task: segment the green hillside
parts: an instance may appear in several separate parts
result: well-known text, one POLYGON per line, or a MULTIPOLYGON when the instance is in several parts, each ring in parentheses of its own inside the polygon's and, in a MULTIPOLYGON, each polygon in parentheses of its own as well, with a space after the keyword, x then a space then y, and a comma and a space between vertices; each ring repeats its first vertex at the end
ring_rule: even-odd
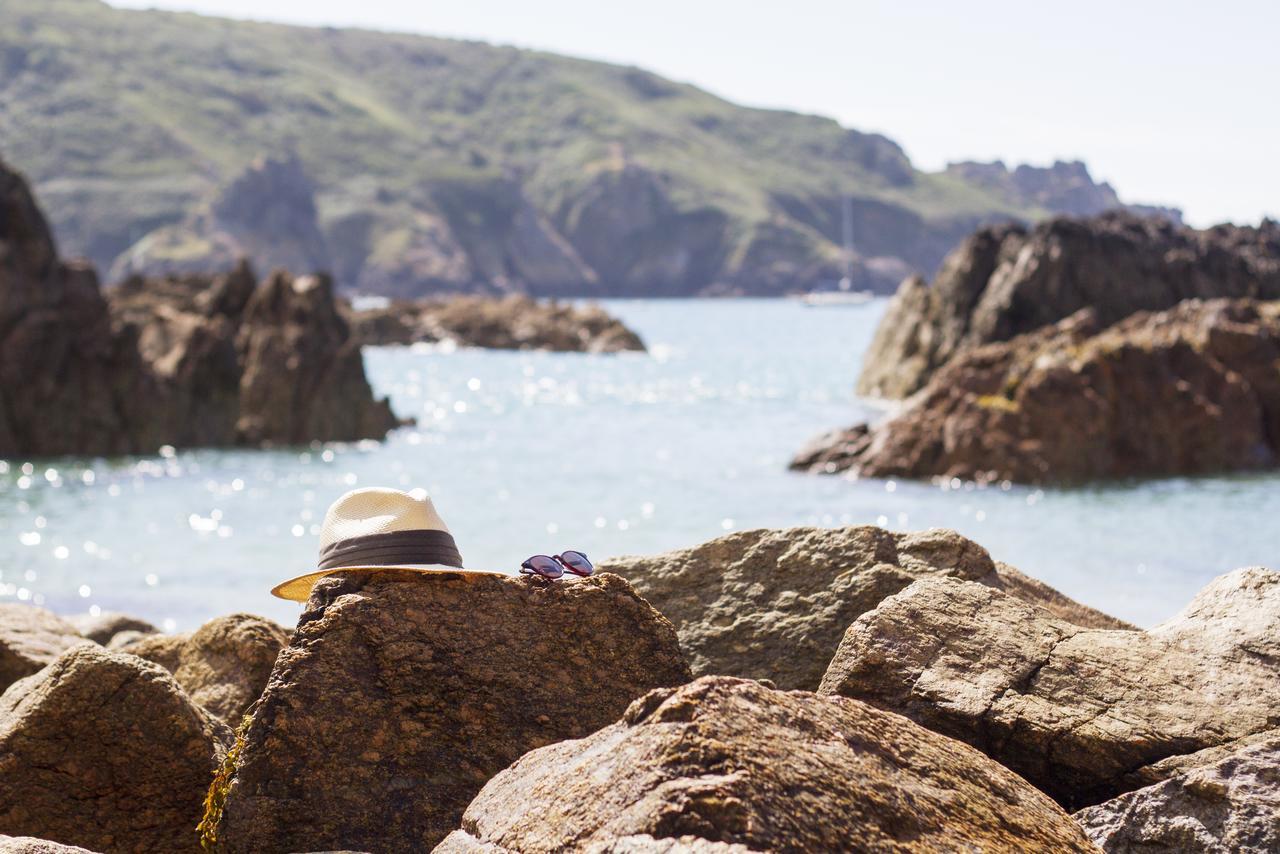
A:
POLYGON ((218 195, 259 156, 292 157, 313 186, 329 258, 344 285, 395 292, 483 287, 541 292, 688 293, 713 289, 776 293, 832 276, 839 266, 840 199, 853 195, 859 252, 895 275, 900 265, 929 269, 956 238, 983 218, 1043 215, 1046 207, 952 173, 916 172, 896 143, 813 116, 745 108, 641 70, 477 43, 365 31, 303 28, 153 11, 119 11, 94 0, 0 0, 0 154, 32 178, 66 253, 89 255, 105 270, 120 253, 161 225, 170 229, 134 252, 137 268, 190 254, 199 263, 210 232, 236 232, 237 224, 210 209, 218 195))

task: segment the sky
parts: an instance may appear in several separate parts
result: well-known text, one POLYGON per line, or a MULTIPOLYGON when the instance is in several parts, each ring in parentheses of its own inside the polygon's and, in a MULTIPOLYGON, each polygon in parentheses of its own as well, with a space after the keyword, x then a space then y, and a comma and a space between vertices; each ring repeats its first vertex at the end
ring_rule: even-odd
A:
POLYGON ((171 9, 298 24, 352 26, 481 40, 643 67, 743 104, 832 115, 847 127, 883 133, 902 145, 919 169, 936 170, 955 160, 976 159, 1045 165, 1056 159, 1083 159, 1097 179, 1111 181, 1125 201, 1179 205, 1194 225, 1280 217, 1280 4, 1271 0, 1106 0, 1077 0, 1071 4, 974 0, 967 2, 868 0, 650 0, 626 4, 594 0, 212 0, 109 0, 116 7, 171 9))

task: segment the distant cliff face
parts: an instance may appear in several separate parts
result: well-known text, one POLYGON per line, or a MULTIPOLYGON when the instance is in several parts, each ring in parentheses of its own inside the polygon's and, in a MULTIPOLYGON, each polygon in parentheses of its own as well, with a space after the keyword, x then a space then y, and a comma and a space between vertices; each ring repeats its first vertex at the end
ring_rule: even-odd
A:
POLYGON ((1095 182, 1086 165, 1079 161, 1057 161, 1049 167, 1037 167, 1022 163, 1011 170, 1000 160, 988 163, 965 161, 948 164, 946 172, 976 186, 980 186, 1018 203, 1055 213, 1078 216, 1089 216, 1120 208, 1126 208, 1138 214, 1168 219, 1175 223, 1181 224, 1181 212, 1174 208, 1146 205, 1124 205, 1109 182, 1095 182))
POLYGON ((643 71, 506 48, 397 34, 279 26, 154 11, 116 10, 96 0, 5 0, 0 12, 0 121, 8 157, 33 177, 65 252, 89 257, 115 281, 129 274, 228 270, 243 253, 260 269, 329 270, 340 288, 408 297, 443 291, 527 292, 537 295, 777 294, 830 284, 844 272, 842 208, 853 198, 854 274, 860 287, 890 291, 904 271, 932 272, 955 241, 985 222, 1033 219, 1053 211, 1089 213, 1119 204, 1111 187, 1095 184, 1081 164, 1058 164, 1047 170, 968 165, 933 175, 916 170, 896 142, 815 116, 744 108, 643 71))

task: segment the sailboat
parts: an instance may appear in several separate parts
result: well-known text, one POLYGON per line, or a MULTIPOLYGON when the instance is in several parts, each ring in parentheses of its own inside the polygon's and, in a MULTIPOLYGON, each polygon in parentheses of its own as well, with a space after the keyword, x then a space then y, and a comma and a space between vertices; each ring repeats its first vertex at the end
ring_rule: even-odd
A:
POLYGON ((854 259, 853 236, 853 200, 851 196, 845 196, 843 200, 843 223, 842 221, 844 274, 837 284, 837 290, 813 290, 798 297, 806 305, 812 307, 823 307, 857 305, 865 304, 873 297, 870 292, 853 290, 853 265, 854 259))

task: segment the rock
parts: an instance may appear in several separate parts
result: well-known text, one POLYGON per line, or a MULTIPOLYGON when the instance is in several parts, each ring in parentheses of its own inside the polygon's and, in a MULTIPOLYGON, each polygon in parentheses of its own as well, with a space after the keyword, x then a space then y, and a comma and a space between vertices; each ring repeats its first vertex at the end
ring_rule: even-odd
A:
POLYGON ((1162 313, 1137 313, 1103 330, 1096 311, 1089 308, 1048 328, 956 355, 895 415, 875 427, 860 425, 822 438, 795 457, 791 467, 816 473, 850 472, 862 476, 1015 481, 1033 483, 1197 474, 1269 468, 1280 464, 1280 378, 1273 367, 1280 358, 1280 302, 1245 300, 1188 300, 1162 313))
POLYGON ((244 261, 229 273, 218 275, 176 275, 147 279, 132 277, 110 293, 111 309, 118 325, 134 332, 144 359, 163 384, 172 445, 289 444, 381 438, 398 423, 385 400, 375 399, 365 376, 358 346, 337 309, 329 279, 323 276, 294 277, 285 271, 275 271, 260 285, 255 285, 253 272, 244 261))
POLYGON ((210 779, 232 737, 229 729, 195 705, 165 670, 137 658, 86 643, 69 650, 42 671, 13 685, 0 698, 0 825, 7 833, 26 834, 104 852, 200 851, 195 830, 210 779))
POLYGON ((225 796, 215 838, 229 850, 427 850, 455 828, 466 805, 488 779, 531 748, 588 733, 617 719, 631 701, 653 688, 680 684, 691 678, 672 627, 621 579, 605 573, 578 582, 546 584, 500 575, 429 576, 386 572, 332 576, 317 584, 289 647, 281 654, 249 727, 225 796))
POLYGON ((1054 803, 1012 773, 964 745, 859 702, 766 688, 754 682, 724 677, 704 677, 682 688, 655 691, 632 704, 622 720, 589 736, 533 750, 488 783, 466 810, 461 828, 436 852, 675 851, 931 851, 988 850, 1095 851, 1075 824, 1054 803))
POLYGON ((16 837, 0 835, 0 854, 95 854, 86 849, 76 846, 71 846, 32 837, 16 837))
POLYGON ((42 608, 16 603, 0 603, 0 692, 16 681, 40 670, 69 648, 87 641, 73 625, 42 608))
POLYGON ((1253 852, 1257 854, 1280 851, 1280 731, 1272 731, 1266 740, 1235 752, 1215 762, 1192 769, 1156 785, 1134 791, 1079 812, 1074 816, 1092 840, 1110 854, 1206 851, 1253 852))
POLYGON ((134 632, 146 635, 159 633, 159 629, 145 620, 118 612, 104 612, 98 615, 84 614, 72 616, 67 621, 83 636, 105 646, 109 645, 115 636, 124 632, 134 632))
POLYGON ((984 548, 951 531, 939 530, 902 534, 865 526, 834 529, 813 528, 763 529, 733 533, 691 548, 648 557, 612 558, 601 563, 600 569, 621 575, 674 624, 695 675, 718 674, 770 680, 782 689, 816 689, 848 626, 862 614, 921 577, 953 577, 998 587, 1084 625, 1119 627, 1127 625, 1081 605, 1003 565, 996 565, 984 548))
POLYGON ((1160 217, 1181 225, 1181 210, 1145 205, 1123 205, 1111 184, 1095 182, 1084 163, 1079 161, 1055 161, 1049 168, 1020 164, 1011 170, 1001 161, 986 163, 967 161, 947 164, 946 172, 968 183, 991 191, 1019 206, 1037 207, 1072 216, 1090 216, 1116 209, 1123 209, 1139 215, 1160 217))
POLYGON ((948 256, 930 287, 919 278, 904 281, 883 317, 864 360, 857 391, 864 395, 903 398, 924 387, 933 374, 954 356, 992 342, 1004 341, 1064 319, 1085 308, 1092 308, 1099 326, 1110 326, 1139 311, 1161 311, 1188 299, 1235 298, 1280 299, 1280 223, 1265 220, 1260 227, 1219 226, 1199 232, 1164 220, 1115 212, 1087 219, 1055 218, 1028 230, 1019 226, 998 226, 980 229, 948 256))
POLYGON ((207 203, 194 207, 181 223, 166 225, 150 233, 125 250, 111 266, 110 282, 138 275, 153 277, 179 273, 224 273, 233 270, 241 258, 248 258, 261 269, 283 268, 303 272, 331 271, 332 265, 325 239, 319 228, 313 187, 298 156, 258 157, 207 203))
POLYGON ((537 349, 578 352, 615 352, 646 349, 639 337, 618 320, 596 306, 582 308, 554 302, 539 302, 524 296, 510 296, 500 299, 459 295, 450 299, 418 302, 395 301, 386 307, 350 312, 349 319, 353 334, 362 344, 385 345, 448 341, 464 346, 498 349, 537 349))
POLYGON ((1167 758, 1192 753, 1275 728, 1280 683, 1280 573, 1254 567, 1226 574, 1204 588, 1181 614, 1147 631, 1086 629, 1049 616, 1001 592, 977 584, 941 578, 919 581, 860 617, 849 628, 822 682, 820 693, 853 697, 907 716, 931 728, 974 745, 1071 808, 1087 807, 1174 773, 1167 758))
POLYGON ((212 619, 190 635, 157 635, 143 638, 123 647, 124 651, 156 663, 170 671, 193 700, 233 727, 238 725, 242 717, 263 692, 279 651, 289 643, 289 632, 274 622, 248 614, 233 614, 212 619))

